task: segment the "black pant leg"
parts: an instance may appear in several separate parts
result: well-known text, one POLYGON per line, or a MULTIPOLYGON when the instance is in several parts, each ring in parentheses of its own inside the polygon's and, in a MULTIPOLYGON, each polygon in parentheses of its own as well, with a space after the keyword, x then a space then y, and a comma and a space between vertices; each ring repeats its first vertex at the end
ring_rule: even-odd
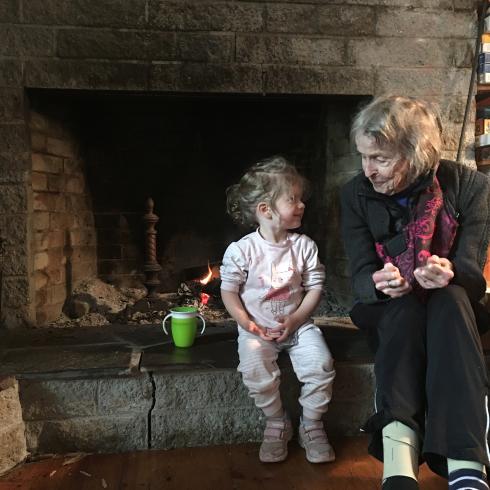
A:
POLYGON ((376 305, 356 305, 351 315, 355 324, 362 328, 371 329, 375 328, 377 348, 375 359, 376 390, 375 401, 375 413, 365 425, 364 430, 372 434, 372 439, 369 450, 377 459, 383 460, 382 437, 382 428, 395 420, 401 421, 416 431, 422 441, 424 436, 425 422, 425 383, 426 361, 425 334, 426 314, 425 307, 414 294, 409 294, 385 303, 376 305))
POLYGON ((489 466, 487 435, 488 414, 487 407, 488 383, 487 371, 473 308, 464 289, 456 285, 432 291, 427 304, 427 411, 426 434, 423 450, 425 458, 433 470, 440 474, 447 473, 446 457, 475 461, 489 466))

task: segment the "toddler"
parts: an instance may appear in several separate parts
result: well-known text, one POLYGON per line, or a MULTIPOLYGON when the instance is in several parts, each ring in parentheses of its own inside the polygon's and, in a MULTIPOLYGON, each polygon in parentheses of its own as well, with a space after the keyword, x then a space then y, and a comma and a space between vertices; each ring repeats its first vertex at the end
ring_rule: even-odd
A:
POLYGON ((287 458, 287 445, 292 436, 291 422, 283 408, 279 392, 280 372, 276 360, 282 349, 288 352, 295 372, 302 385, 299 401, 303 410, 299 430, 299 444, 305 449, 308 462, 317 463, 333 461, 335 456, 324 429, 322 419, 331 398, 332 384, 335 374, 332 357, 319 328, 313 324, 310 316, 319 302, 325 277, 324 266, 319 262, 317 246, 308 236, 288 231, 300 227, 305 207, 303 197, 306 181, 283 157, 273 157, 256 164, 248 170, 238 183, 227 189, 227 209, 232 218, 240 224, 259 227, 255 231, 230 244, 225 253, 221 270, 221 295, 227 310, 239 325, 239 371, 257 407, 263 410, 266 417, 266 425, 259 455, 261 462, 279 462, 287 458))

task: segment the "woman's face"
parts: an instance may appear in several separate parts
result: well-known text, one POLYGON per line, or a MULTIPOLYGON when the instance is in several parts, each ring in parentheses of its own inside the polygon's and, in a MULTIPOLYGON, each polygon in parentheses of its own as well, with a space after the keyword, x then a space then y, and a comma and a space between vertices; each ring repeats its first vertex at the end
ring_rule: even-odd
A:
POLYGON ((372 184, 375 191, 387 195, 391 195, 399 192, 408 187, 409 183, 408 179, 409 169, 409 164, 407 160, 403 158, 398 154, 394 153, 388 149, 383 149, 379 147, 374 138, 361 134, 356 137, 356 143, 357 149, 362 158, 362 167, 365 175, 372 184))

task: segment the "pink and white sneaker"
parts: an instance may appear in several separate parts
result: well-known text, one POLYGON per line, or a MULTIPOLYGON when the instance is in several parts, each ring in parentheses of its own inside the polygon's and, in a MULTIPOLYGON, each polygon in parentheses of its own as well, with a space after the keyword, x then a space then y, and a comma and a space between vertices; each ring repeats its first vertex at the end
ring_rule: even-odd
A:
POLYGON ((331 462, 335 460, 335 453, 331 445, 328 440, 322 420, 318 420, 305 424, 301 421, 299 426, 298 441, 299 445, 305 449, 306 453, 306 459, 312 463, 320 463, 331 462))
POLYGON ((260 461, 264 463, 271 463, 284 461, 287 458, 288 450, 287 446, 292 437, 293 433, 291 422, 287 416, 282 417, 284 418, 267 418, 263 441, 260 447, 259 454, 260 461))

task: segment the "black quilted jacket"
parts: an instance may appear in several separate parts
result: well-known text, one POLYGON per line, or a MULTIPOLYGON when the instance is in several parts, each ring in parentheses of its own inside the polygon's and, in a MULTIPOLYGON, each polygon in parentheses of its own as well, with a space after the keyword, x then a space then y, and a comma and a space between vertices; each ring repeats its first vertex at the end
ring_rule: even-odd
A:
MULTIPOLYGON (((456 239, 448 258, 453 263, 455 275, 452 282, 465 288, 471 300, 477 301, 483 297, 486 289, 486 282, 482 274, 486 259, 490 228, 490 179, 481 173, 451 161, 441 160, 437 173, 448 211, 454 215, 459 224, 456 239)), ((362 303, 371 303, 386 301, 388 297, 376 290, 371 276, 377 270, 382 269, 383 264, 376 254, 374 242, 388 239, 393 230, 393 219, 400 211, 400 207, 394 199, 376 192, 367 178, 361 173, 347 183, 342 189, 341 197, 342 213, 342 232, 345 246, 349 261, 356 300, 362 303)))

